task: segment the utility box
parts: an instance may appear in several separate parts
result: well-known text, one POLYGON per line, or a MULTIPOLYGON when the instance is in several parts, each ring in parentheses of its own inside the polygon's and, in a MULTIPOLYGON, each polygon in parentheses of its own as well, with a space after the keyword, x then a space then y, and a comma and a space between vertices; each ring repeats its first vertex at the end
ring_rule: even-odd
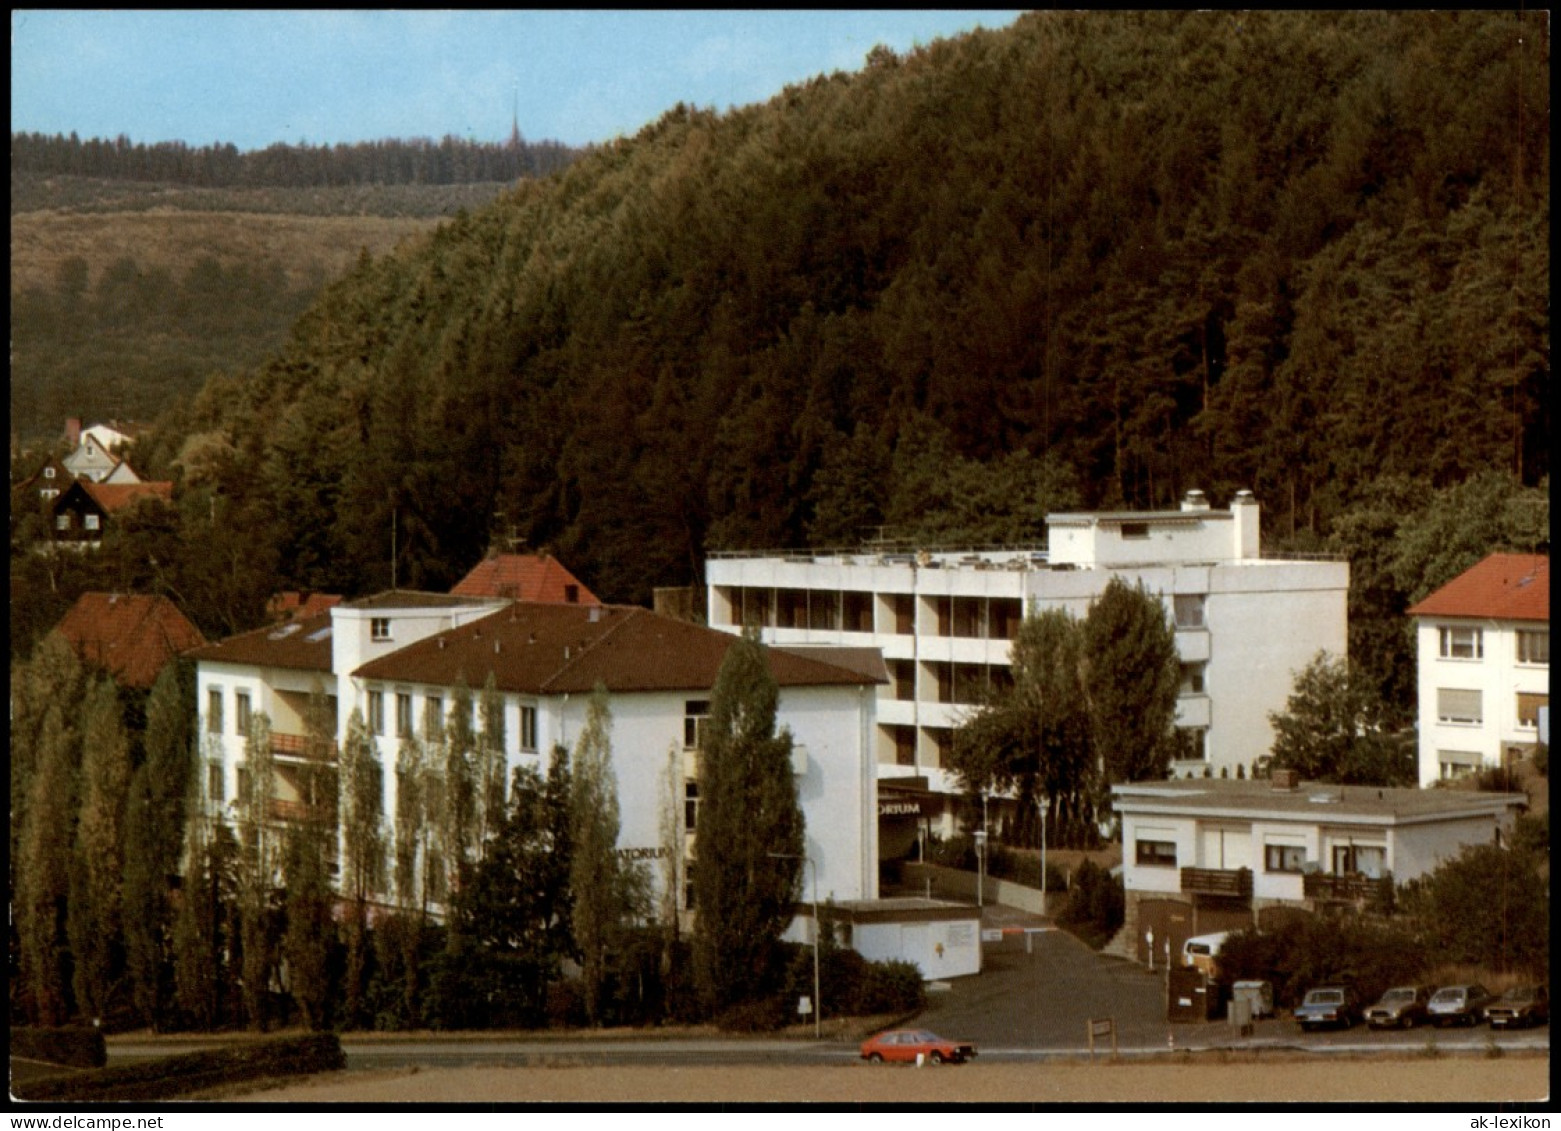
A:
POLYGON ((1203 971, 1193 968, 1171 969, 1167 981, 1167 1020, 1171 1022, 1205 1022, 1218 1016, 1220 996, 1218 983, 1211 981, 1203 971))
POLYGON ((1232 988, 1232 1005, 1244 1001, 1248 1004, 1250 1018, 1255 1019, 1274 1016, 1272 984, 1268 981, 1254 980, 1236 981, 1232 988))

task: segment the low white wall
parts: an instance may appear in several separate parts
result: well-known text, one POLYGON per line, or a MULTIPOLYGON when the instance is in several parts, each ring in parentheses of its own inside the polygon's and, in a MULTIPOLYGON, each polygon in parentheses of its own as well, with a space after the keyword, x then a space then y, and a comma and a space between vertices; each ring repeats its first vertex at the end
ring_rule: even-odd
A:
MULTIPOLYGON (((925 893, 929 879, 932 898, 960 898, 975 903, 980 879, 977 874, 930 864, 908 863, 903 865, 903 882, 914 890, 925 893)), ((1046 905, 1057 905, 1066 893, 1047 892, 1044 897, 1038 889, 987 876, 983 888, 985 902, 999 904, 1038 915, 1046 915, 1046 905)))

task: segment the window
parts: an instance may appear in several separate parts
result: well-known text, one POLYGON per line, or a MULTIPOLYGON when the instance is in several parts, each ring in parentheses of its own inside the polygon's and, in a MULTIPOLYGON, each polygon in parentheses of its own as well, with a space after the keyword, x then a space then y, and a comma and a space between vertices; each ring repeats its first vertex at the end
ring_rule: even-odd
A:
POLYGON ((425 699, 425 721, 424 725, 425 737, 430 740, 436 740, 442 732, 444 725, 444 716, 442 698, 435 696, 430 696, 425 699))
POLYGON ((376 641, 388 641, 392 639, 391 632, 391 618, 376 617, 371 619, 371 640, 376 641))
POLYGON ((1442 722, 1478 724, 1483 722, 1482 692, 1478 690, 1440 688, 1437 693, 1437 704, 1438 720, 1442 722))
POLYGON ((1205 627, 1205 595, 1194 594, 1192 595, 1175 595, 1173 599, 1175 626, 1180 629, 1193 629, 1205 627))
POLYGON ((48 488, 40 491, 40 496, 43 500, 48 501, 55 499, 59 494, 59 490, 52 488, 48 488))
POLYGON ((1518 692, 1517 697, 1517 722, 1520 727, 1531 728, 1537 727, 1540 708, 1548 707, 1548 693, 1528 693, 1518 692))
POLYGON ((43 473, 43 478, 51 480, 55 478, 55 468, 51 466, 45 466, 43 473))
POLYGON ((1120 529, 1122 540, 1145 540, 1149 538, 1149 528, 1147 523, 1141 522, 1128 522, 1121 525, 1120 529))
POLYGON ((71 516, 68 512, 60 514, 56 518, 56 526, 58 531, 68 531, 71 527, 71 516))
POLYGON ((1297 874, 1302 873, 1306 860, 1306 850, 1304 846, 1297 845, 1267 844, 1265 848, 1265 870, 1269 872, 1297 874))
POLYGON ((1202 662, 1181 663, 1181 673, 1180 694, 1185 695, 1200 695, 1205 693, 1205 684, 1206 664, 1202 662))
POLYGON ((250 773, 247 766, 239 766, 236 771, 237 783, 237 798, 241 804, 247 805, 251 802, 250 791, 250 773))
POLYGON ((250 695, 246 692, 235 692, 235 718, 236 734, 241 735, 248 735, 251 722, 251 702, 250 695))
POLYGON ((100 529, 100 516, 93 514, 85 514, 83 520, 85 529, 91 531, 96 531, 100 529))
POLYGON ((895 659, 887 662, 893 684, 895 701, 910 701, 915 699, 915 662, 911 660, 895 659))
POLYGON ((1525 664, 1549 664, 1549 631, 1527 630, 1520 630, 1516 632, 1517 662, 1525 664))
POLYGON ((1014 640, 1023 618, 1023 609, 1021 600, 1008 598, 993 598, 990 603, 989 616, 989 639, 999 639, 1014 640))
POLYGON ((871 593, 858 591, 847 591, 842 594, 842 627, 847 631, 869 633, 874 630, 873 617, 873 597, 871 593))
POLYGON ((703 731, 709 716, 710 704, 706 699, 685 702, 684 743, 685 749, 698 749, 702 746, 703 731))
POLYGON ((699 798, 697 781, 692 779, 685 779, 685 807, 684 812, 685 832, 693 832, 697 826, 698 798, 699 798))
POLYGON ((579 600, 579 586, 575 584, 566 584, 564 587, 565 601, 569 604, 576 604, 579 600))
POLYGON ((535 751, 537 747, 537 709, 533 706, 523 705, 519 707, 520 727, 520 749, 527 751, 535 751))
POLYGON ((913 635, 915 631, 915 607, 914 598, 908 594, 894 594, 889 597, 895 625, 895 634, 900 635, 913 635))
POLYGON ((210 761, 208 765, 208 800, 219 804, 225 801, 225 784, 222 764, 217 761, 210 761))
POLYGON ((1378 846, 1350 845, 1346 846, 1336 845, 1333 850, 1334 874, 1339 876, 1359 874, 1371 879, 1379 879, 1383 877, 1385 861, 1385 848, 1378 846))
POLYGON ((377 736, 384 736, 384 697, 381 691, 369 691, 368 696, 368 720, 370 732, 377 736))
POLYGON ((1136 839, 1135 858, 1138 866, 1175 868, 1177 864, 1177 847, 1174 841, 1136 839))
POLYGON ((1174 758, 1183 761, 1207 761, 1207 727, 1179 727, 1174 729, 1174 758))
POLYGON ((1474 773, 1479 767, 1483 758, 1478 752, 1438 750, 1437 754, 1440 767, 1440 778, 1445 781, 1455 780, 1474 773))
POLYGON ((207 731, 212 734, 222 734, 224 722, 223 691, 220 687, 213 687, 208 689, 207 731))
POLYGON ((413 731, 413 721, 412 698, 409 693, 396 693, 396 735, 401 738, 410 737, 413 731))
POLYGON ((1482 659, 1483 655, 1482 629, 1476 628, 1444 627, 1439 628, 1439 656, 1445 659, 1482 659))

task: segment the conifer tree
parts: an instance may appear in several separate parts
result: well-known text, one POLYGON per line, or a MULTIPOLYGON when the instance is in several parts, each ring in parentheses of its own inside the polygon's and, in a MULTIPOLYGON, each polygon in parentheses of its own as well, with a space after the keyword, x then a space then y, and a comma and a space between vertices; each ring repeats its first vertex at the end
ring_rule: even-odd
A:
POLYGON ((117 691, 111 680, 97 679, 89 688, 83 709, 82 800, 76 827, 75 859, 68 925, 74 967, 73 980, 78 1007, 85 1017, 101 1018, 107 1009, 108 995, 122 960, 120 887, 123 873, 123 824, 131 776, 129 745, 117 691))
POLYGON ((1173 730, 1180 675, 1173 628, 1162 601, 1138 585, 1132 586, 1114 577, 1091 606, 1083 624, 1085 689, 1101 791, 1113 783, 1163 778, 1168 770, 1173 748, 1173 730))
POLYGON ((592 1025, 599 1022, 608 947, 624 913, 616 843, 621 823, 611 745, 611 713, 606 688, 598 683, 588 703, 585 722, 574 750, 570 798, 572 923, 573 938, 580 957, 586 1014, 592 1025))
POLYGON ((732 643, 719 671, 699 757, 699 813, 696 856, 692 868, 696 919, 694 946, 696 977, 705 1008, 713 1013, 773 991, 779 975, 778 940, 791 921, 803 866, 804 822, 791 772, 791 732, 775 730, 779 688, 769 673, 765 651, 755 635, 746 634, 732 643))
POLYGON ((327 964, 334 939, 333 898, 326 863, 330 830, 313 810, 288 831, 284 866, 286 926, 282 941, 282 956, 287 964, 290 991, 308 1028, 318 1032, 329 1025, 329 1006, 332 996, 327 964))
MULTIPOLYGON (((173 928, 173 942, 176 997, 185 1019, 197 1029, 213 1029, 221 1016, 220 996, 223 974, 219 963, 223 944, 220 938, 224 893, 221 886, 221 866, 216 835, 219 824, 204 782, 196 775, 192 784, 181 896, 173 928)), ((214 738, 208 756, 220 756, 220 747, 214 738)))
POLYGON ((475 848, 479 859, 486 854, 486 842, 504 818, 506 775, 504 701, 497 689, 495 676, 490 671, 484 684, 479 701, 481 725, 477 738, 476 764, 478 827, 475 848))

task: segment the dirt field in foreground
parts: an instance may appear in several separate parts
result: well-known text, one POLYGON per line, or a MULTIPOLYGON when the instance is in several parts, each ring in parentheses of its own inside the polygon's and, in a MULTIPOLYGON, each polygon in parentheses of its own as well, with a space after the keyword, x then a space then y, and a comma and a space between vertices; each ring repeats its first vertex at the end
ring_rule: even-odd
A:
POLYGON ((234 1098, 243 1103, 511 1103, 645 1104, 664 1103, 890 1104, 979 1103, 1188 1103, 1199 1104, 1305 1102, 1450 1104, 1539 1101, 1550 1090, 1548 1057, 1508 1057, 1496 1060, 1467 1058, 1275 1061, 1214 1063, 980 1064, 919 1069, 907 1066, 755 1067, 474 1068, 341 1073, 234 1098))

